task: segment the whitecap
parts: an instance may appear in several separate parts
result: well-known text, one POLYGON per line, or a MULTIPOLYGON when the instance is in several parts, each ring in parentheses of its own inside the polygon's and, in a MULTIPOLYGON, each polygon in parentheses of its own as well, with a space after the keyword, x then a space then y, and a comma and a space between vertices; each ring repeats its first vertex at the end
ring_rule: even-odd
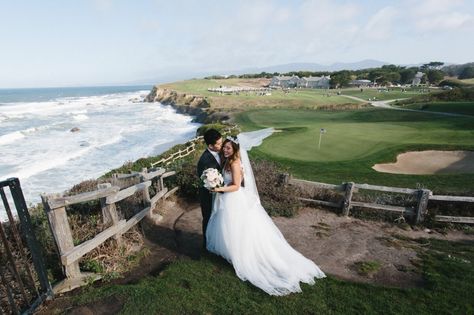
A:
POLYGON ((86 153, 90 149, 88 148, 80 150, 73 153, 67 154, 59 154, 55 155, 51 154, 51 156, 47 159, 34 162, 27 165, 21 165, 17 167, 15 171, 9 174, 5 175, 5 178, 13 177, 17 177, 21 179, 26 179, 32 176, 45 171, 67 163, 70 159, 76 158, 86 153))
POLYGON ((84 110, 75 110, 68 113, 68 114, 72 114, 76 115, 81 114, 85 114, 89 111, 86 109, 82 109, 84 110))
POLYGON ((77 121, 83 121, 89 119, 89 117, 88 116, 83 114, 81 114, 73 116, 73 119, 77 121))
POLYGON ((0 136, 0 145, 3 145, 11 143, 25 137, 23 133, 20 131, 16 131, 14 132, 13 132, 0 136))
POLYGON ((13 177, 17 177, 21 179, 26 179, 30 177, 38 174, 45 171, 67 164, 71 160, 78 158, 86 154, 93 149, 99 149, 102 147, 110 145, 120 141, 123 137, 120 135, 114 137, 110 138, 103 142, 98 142, 93 145, 86 145, 90 143, 88 143, 84 146, 80 144, 81 149, 77 150, 74 152, 68 154, 64 152, 60 154, 57 153, 48 155, 48 158, 43 160, 37 161, 26 165, 24 164, 17 166, 16 170, 13 172, 4 176, 6 178, 13 177))

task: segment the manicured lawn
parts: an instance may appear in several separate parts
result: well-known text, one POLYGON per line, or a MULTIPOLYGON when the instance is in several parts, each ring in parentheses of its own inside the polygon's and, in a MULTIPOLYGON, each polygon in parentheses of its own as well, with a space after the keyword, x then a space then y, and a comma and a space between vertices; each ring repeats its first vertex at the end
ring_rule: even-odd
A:
MULTIPOLYGON (((373 88, 362 88, 362 92, 360 88, 354 88, 342 89, 341 92, 344 95, 349 95, 358 97, 365 100, 372 99, 375 97, 376 100, 389 100, 396 99, 409 98, 414 96, 428 93, 428 90, 425 88, 405 88, 403 93, 402 88, 398 87, 385 89, 373 88)), ((430 92, 434 92, 432 89, 430 92)))
POLYGON ((212 107, 219 108, 245 109, 259 107, 312 108, 353 104, 360 104, 360 102, 336 95, 336 91, 330 91, 318 89, 293 89, 288 94, 280 90, 272 90, 270 95, 261 96, 252 92, 227 95, 220 95, 222 94, 207 91, 208 88, 216 88, 220 86, 238 86, 261 87, 265 82, 254 79, 228 79, 216 80, 196 79, 161 85, 163 87, 175 90, 179 92, 184 93, 205 96, 209 100, 212 107))
POLYGON ((435 103, 425 103, 409 105, 403 107, 407 108, 419 110, 429 111, 444 112, 460 114, 469 115, 474 115, 474 102, 439 102, 435 103))
POLYGON ((405 175, 380 173, 370 168, 377 163, 395 161, 398 153, 415 150, 434 149, 463 149, 474 150, 474 118, 467 118, 429 115, 422 113, 377 109, 337 112, 331 112, 307 110, 253 110, 238 115, 237 121, 246 130, 272 127, 281 130, 265 140, 261 146, 253 150, 252 154, 255 158, 262 157, 276 161, 286 166, 295 177, 323 182, 338 183, 349 181, 414 188, 422 186, 439 193, 474 193, 474 174, 442 175, 405 175), (321 149, 317 149, 321 127, 328 131, 322 135, 321 149))
POLYGON ((121 314, 350 314, 472 314, 474 310, 472 295, 474 291, 474 245, 467 243, 455 243, 433 240, 418 240, 427 251, 420 254, 422 261, 420 266, 414 268, 423 274, 426 282, 423 288, 406 289, 390 288, 350 282, 339 280, 332 277, 318 280, 314 286, 302 285, 303 292, 282 297, 270 296, 246 282, 242 282, 236 277, 232 267, 221 259, 214 256, 205 257, 198 260, 183 260, 173 263, 156 277, 150 276, 135 284, 125 285, 107 285, 96 288, 91 287, 75 298, 76 304, 82 304, 114 296, 125 302, 121 314))

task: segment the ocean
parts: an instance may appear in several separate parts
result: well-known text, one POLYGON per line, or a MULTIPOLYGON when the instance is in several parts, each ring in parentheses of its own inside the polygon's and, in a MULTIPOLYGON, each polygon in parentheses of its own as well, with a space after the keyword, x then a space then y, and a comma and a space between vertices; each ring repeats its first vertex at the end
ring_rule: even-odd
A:
MULTIPOLYGON (((176 144, 184 142, 194 137, 198 124, 192 122, 192 117, 179 114, 171 107, 156 103, 141 102, 150 90, 152 86, 114 87, 46 88, 30 89, 0 89, 0 181, 14 176, 19 178, 28 205, 40 202, 42 193, 59 193, 84 180, 96 178, 128 161, 159 154, 176 144)), ((5 218, 3 203, 0 202, 0 220, 5 218)))

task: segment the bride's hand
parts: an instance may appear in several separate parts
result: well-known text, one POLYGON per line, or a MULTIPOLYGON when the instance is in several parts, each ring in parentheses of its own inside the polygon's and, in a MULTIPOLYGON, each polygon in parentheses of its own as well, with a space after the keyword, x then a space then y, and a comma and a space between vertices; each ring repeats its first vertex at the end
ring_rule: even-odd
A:
POLYGON ((212 192, 217 193, 224 193, 223 188, 224 187, 216 187, 218 188, 214 188, 210 191, 212 192))

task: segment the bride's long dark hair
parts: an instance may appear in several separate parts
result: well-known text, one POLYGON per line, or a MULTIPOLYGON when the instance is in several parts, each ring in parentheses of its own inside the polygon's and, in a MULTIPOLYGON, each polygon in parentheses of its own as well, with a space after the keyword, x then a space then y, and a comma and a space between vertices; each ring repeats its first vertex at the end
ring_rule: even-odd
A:
MULTIPOLYGON (((224 168, 226 171, 230 171, 232 163, 241 158, 240 155, 240 145, 230 139, 225 139, 223 143, 222 148, 227 144, 225 143, 230 143, 233 149, 233 154, 227 158, 224 168)), ((242 175, 241 183, 241 187, 245 187, 245 180, 243 176, 242 175)))
POLYGON ((229 139, 225 139, 223 143, 222 148, 228 143, 230 143, 233 149, 233 154, 227 158, 226 164, 225 165, 225 169, 228 171, 230 171, 232 163, 237 160, 240 159, 240 145, 237 143, 229 139))

